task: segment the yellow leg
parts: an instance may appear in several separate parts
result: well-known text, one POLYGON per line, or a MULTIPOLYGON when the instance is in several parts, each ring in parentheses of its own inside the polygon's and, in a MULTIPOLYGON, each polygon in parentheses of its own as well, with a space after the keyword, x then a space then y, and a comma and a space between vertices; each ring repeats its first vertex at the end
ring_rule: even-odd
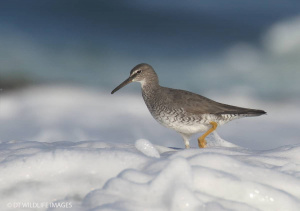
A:
POLYGON ((206 137, 207 136, 217 128, 217 123, 212 121, 212 122, 209 123, 213 126, 209 129, 209 130, 200 137, 198 139, 198 144, 199 148, 205 148, 207 143, 205 139, 206 137))

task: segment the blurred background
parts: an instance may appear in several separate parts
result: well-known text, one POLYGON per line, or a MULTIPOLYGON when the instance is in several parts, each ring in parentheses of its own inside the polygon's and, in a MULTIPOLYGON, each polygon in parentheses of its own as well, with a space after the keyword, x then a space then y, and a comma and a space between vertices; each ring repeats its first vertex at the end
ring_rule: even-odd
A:
POLYGON ((138 84, 130 85, 111 96, 110 91, 126 78, 134 65, 144 62, 151 64, 159 75, 161 85, 176 88, 188 90, 227 104, 263 109, 269 112, 267 116, 237 121, 221 128, 219 134, 225 139, 245 147, 263 149, 292 144, 300 143, 299 127, 300 109, 300 2, 295 0, 240 1, 236 0, 173 1, 145 0, 132 1, 52 0, 47 1, 29 0, 25 1, 12 0, 0 2, 0 102, 0 141, 21 140, 55 141, 68 140, 101 139, 114 142, 123 141, 130 143, 139 138, 146 138, 157 144, 166 144, 170 146, 183 146, 181 138, 175 133, 159 126, 151 117, 143 102, 138 84))

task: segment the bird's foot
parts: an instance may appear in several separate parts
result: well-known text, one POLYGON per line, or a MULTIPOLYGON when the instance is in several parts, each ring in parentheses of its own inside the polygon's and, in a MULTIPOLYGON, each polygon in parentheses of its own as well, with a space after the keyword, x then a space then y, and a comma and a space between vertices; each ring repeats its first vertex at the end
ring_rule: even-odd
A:
POLYGON ((217 123, 212 121, 212 122, 209 123, 213 126, 207 131, 207 132, 200 137, 198 139, 198 144, 199 148, 205 148, 207 145, 207 143, 205 139, 207 135, 208 135, 212 132, 217 128, 217 123))
POLYGON ((205 148, 207 146, 207 142, 204 138, 200 137, 199 139, 198 137, 198 144, 199 148, 205 148))

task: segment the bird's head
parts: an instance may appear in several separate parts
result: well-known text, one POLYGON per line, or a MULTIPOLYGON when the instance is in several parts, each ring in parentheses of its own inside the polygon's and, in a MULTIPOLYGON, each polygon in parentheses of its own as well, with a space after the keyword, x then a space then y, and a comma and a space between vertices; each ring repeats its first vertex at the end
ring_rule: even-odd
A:
POLYGON ((113 90, 111 93, 112 94, 114 93, 123 87, 132 82, 139 82, 143 85, 149 82, 150 83, 158 83, 158 78, 154 70, 150 65, 144 63, 136 65, 132 70, 131 70, 129 78, 128 78, 113 90))

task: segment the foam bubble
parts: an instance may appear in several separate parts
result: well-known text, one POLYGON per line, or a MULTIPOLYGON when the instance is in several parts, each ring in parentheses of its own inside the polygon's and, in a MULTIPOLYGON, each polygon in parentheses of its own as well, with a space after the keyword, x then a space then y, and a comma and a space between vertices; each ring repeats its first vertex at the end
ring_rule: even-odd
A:
POLYGON ((152 144, 152 143, 147 140, 141 139, 140 139, 135 142, 135 146, 139 151, 148 156, 153 157, 159 158, 160 156, 159 152, 157 150, 152 144))

